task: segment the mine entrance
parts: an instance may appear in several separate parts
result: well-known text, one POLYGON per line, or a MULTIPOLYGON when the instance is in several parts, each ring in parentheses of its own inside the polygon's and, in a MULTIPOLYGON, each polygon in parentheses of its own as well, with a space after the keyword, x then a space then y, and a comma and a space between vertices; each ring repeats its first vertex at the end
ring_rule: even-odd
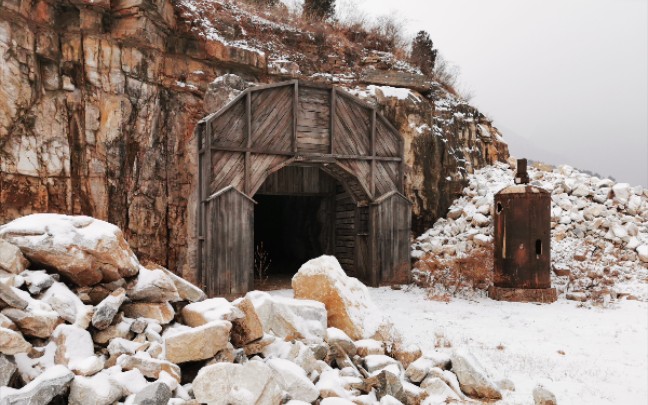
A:
POLYGON ((333 253, 334 236, 335 200, 336 180, 316 167, 290 166, 270 175, 254 197, 256 203, 254 210, 255 288, 266 289, 290 288, 290 280, 304 262, 321 255, 333 253))
POLYGON ((331 236, 329 220, 330 214, 330 197, 322 196, 264 195, 256 194, 255 199, 257 203, 254 214, 255 262, 255 287, 266 289, 290 288, 290 280, 302 264, 311 259, 329 252, 329 241, 331 236))
POLYGON ((272 262, 269 274, 292 273, 306 260, 321 253, 334 254, 346 272, 373 286, 393 278, 395 271, 409 265, 409 237, 411 204, 404 195, 404 142, 398 131, 375 107, 339 88, 295 81, 249 87, 224 107, 201 120, 196 128, 198 163, 196 218, 198 280, 209 296, 239 296, 254 288, 254 267, 255 243, 263 240, 272 262))

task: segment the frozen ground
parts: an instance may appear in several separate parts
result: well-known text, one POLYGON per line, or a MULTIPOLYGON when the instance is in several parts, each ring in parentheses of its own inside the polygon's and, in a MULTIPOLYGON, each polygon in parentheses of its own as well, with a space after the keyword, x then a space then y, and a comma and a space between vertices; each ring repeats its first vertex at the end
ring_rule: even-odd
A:
POLYGON ((428 300, 424 290, 416 288, 406 291, 394 291, 389 288, 369 289, 376 304, 390 316, 407 341, 420 345, 423 350, 431 350, 446 339, 454 347, 467 346, 495 375, 508 378, 515 383, 516 392, 506 392, 502 404, 533 404, 531 391, 537 383, 541 383, 554 392, 560 404, 648 404, 648 303, 635 301, 619 301, 606 308, 588 307, 573 301, 560 300, 554 304, 546 305, 500 302, 484 299, 473 300, 457 299, 447 303, 428 300))
MULTIPOLYGON (((448 303, 428 300, 423 289, 395 290, 386 288, 370 289, 373 300, 384 313, 389 315, 408 343, 418 344, 424 352, 433 350, 450 351, 455 347, 468 347, 493 375, 494 379, 507 378, 515 383, 516 392, 504 391, 504 399, 497 404, 533 404, 532 390, 540 382, 553 392, 561 405, 589 405, 606 404, 643 405, 648 403, 648 303, 636 301, 618 301, 605 308, 590 306, 572 301, 562 300, 546 305, 500 302, 482 298, 476 300, 454 299, 448 303), (450 342, 451 347, 443 348, 445 342, 450 342)), ((292 289, 271 292, 279 295, 292 296, 292 289)))

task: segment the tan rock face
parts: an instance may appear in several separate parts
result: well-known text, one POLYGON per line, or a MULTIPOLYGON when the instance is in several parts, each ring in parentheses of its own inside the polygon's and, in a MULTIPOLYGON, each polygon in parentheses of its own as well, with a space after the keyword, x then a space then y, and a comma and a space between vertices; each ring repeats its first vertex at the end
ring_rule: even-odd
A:
POLYGON ((232 321, 231 342, 238 347, 240 347, 262 338, 264 333, 262 324, 252 302, 247 296, 238 300, 233 303, 244 315, 244 317, 232 321))
POLYGON ((7 308, 2 311, 3 314, 13 321, 24 335, 41 338, 48 338, 52 333, 58 324, 62 322, 57 313, 52 311, 34 311, 27 308, 26 310, 22 310, 15 308, 7 308))
POLYGON ((25 353, 29 352, 32 346, 29 342, 26 341, 20 333, 6 328, 4 327, 0 327, 0 353, 8 355, 13 355, 19 353, 25 353))
POLYGON ((31 261, 55 270, 76 284, 82 286, 94 285, 102 281, 109 282, 137 274, 139 267, 137 259, 129 247, 120 229, 111 224, 85 216, 70 216, 51 214, 33 214, 13 221, 0 228, 0 237, 9 241, 18 247, 31 261))
MULTIPOLYGON (((75 0, 66 8, 42 1, 3 2, 0 6, 0 135, 0 224, 37 211, 90 215, 120 226, 140 259, 152 259, 195 283, 196 215, 197 148, 194 135, 195 124, 206 114, 220 108, 221 97, 204 97, 211 81, 232 71, 248 81, 264 82, 287 76, 310 79, 315 72, 339 73, 358 51, 345 60, 345 49, 326 47, 328 62, 314 56, 322 52, 319 46, 309 46, 311 32, 279 31, 276 41, 267 43, 312 52, 293 62, 278 63, 274 54, 236 45, 236 38, 210 39, 196 28, 199 12, 188 10, 179 2, 164 1, 149 2, 75 0)), ((445 103, 446 91, 432 85, 431 103, 379 96, 378 107, 401 132, 405 140, 406 169, 406 194, 414 203, 413 227, 418 231, 426 229, 445 212, 456 193, 463 187, 459 167, 469 171, 496 160, 504 160, 509 153, 488 119, 467 104, 457 101, 445 103)), ((239 21, 230 15, 222 25, 236 33, 236 27, 253 20, 247 16, 239 21)), ((428 90, 430 83, 410 79, 393 82, 428 90)), ((84 283, 91 283, 99 277, 97 270, 83 273, 84 283)), ((229 7, 213 11, 228 14, 229 7)))
POLYGON ((328 316, 328 325, 344 331, 351 339, 356 340, 375 337, 383 327, 384 320, 377 308, 373 303, 367 289, 359 280, 347 276, 342 269, 336 258, 331 256, 322 256, 306 263, 302 266, 292 280, 292 286, 296 298, 314 300, 325 304, 328 316))
POLYGON ((226 348, 229 340, 229 334, 232 324, 227 321, 213 321, 202 326, 185 330, 165 336, 165 350, 166 358, 170 361, 177 364, 192 361, 202 360, 210 358, 220 351, 226 348))
POLYGON ((18 247, 0 238, 0 270, 2 270, 14 274, 18 274, 25 270, 29 264, 28 260, 24 256, 18 247))
POLYGON ((136 303, 126 304, 121 307, 125 315, 130 318, 148 318, 153 319, 162 324, 168 324, 174 319, 175 312, 172 306, 168 303, 147 303, 144 302, 140 303, 136 303))

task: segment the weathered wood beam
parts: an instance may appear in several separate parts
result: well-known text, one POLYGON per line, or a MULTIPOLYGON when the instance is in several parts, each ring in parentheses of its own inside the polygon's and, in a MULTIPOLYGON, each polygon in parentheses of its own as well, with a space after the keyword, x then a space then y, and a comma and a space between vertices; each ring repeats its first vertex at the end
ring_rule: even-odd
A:
POLYGON ((375 188, 376 158, 376 109, 372 107, 371 114, 371 132, 370 137, 371 141, 370 150, 371 158, 370 165, 370 192, 372 197, 376 196, 375 195, 375 188))
POLYGON ((337 92, 335 87, 332 87, 330 95, 330 122, 329 126, 330 134, 330 153, 333 154, 334 152, 335 130, 336 106, 336 92, 337 92))
POLYGON ((244 153, 248 152, 252 154, 279 155, 277 156, 298 156, 303 161, 307 161, 310 159, 316 160, 320 158, 346 160, 355 160, 368 161, 372 160, 388 162, 401 162, 403 159, 399 157, 385 156, 380 156, 348 155, 325 154, 317 153, 302 153, 296 154, 295 152, 283 151, 269 149, 249 148, 251 149, 232 147, 212 147, 212 151, 217 151, 237 153, 244 153))
POLYGON ((248 196, 251 189, 251 183, 250 150, 252 143, 252 131, 251 92, 248 92, 246 98, 246 146, 244 166, 244 186, 245 192, 248 196))
POLYGON ((296 80, 289 80, 291 81, 287 81, 275 83, 259 85, 246 89, 246 91, 250 92, 254 92, 262 90, 272 89, 274 88, 290 86, 297 82, 296 80))
POLYGON ((299 85, 297 81, 294 82, 293 103, 293 115, 292 138, 292 151, 297 153, 297 147, 298 143, 297 136, 298 112, 299 104, 299 85))

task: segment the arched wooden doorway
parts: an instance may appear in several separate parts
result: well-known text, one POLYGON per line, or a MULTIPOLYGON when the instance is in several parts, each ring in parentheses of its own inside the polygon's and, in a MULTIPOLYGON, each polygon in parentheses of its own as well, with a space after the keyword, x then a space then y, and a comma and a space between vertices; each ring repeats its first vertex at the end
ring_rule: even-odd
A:
POLYGON ((367 284, 375 285, 393 278, 395 272, 409 266, 409 239, 411 204, 403 195, 403 141, 397 130, 371 105, 337 88, 291 81, 249 88, 219 111, 201 120, 197 128, 199 153, 198 260, 200 279, 209 296, 242 294, 252 288, 253 275, 254 225, 254 196, 261 189, 271 187, 283 176, 283 193, 290 193, 291 186, 321 181, 312 174, 321 171, 337 181, 341 187, 340 199, 347 199, 347 212, 331 217, 335 245, 348 244, 344 266, 367 284))

